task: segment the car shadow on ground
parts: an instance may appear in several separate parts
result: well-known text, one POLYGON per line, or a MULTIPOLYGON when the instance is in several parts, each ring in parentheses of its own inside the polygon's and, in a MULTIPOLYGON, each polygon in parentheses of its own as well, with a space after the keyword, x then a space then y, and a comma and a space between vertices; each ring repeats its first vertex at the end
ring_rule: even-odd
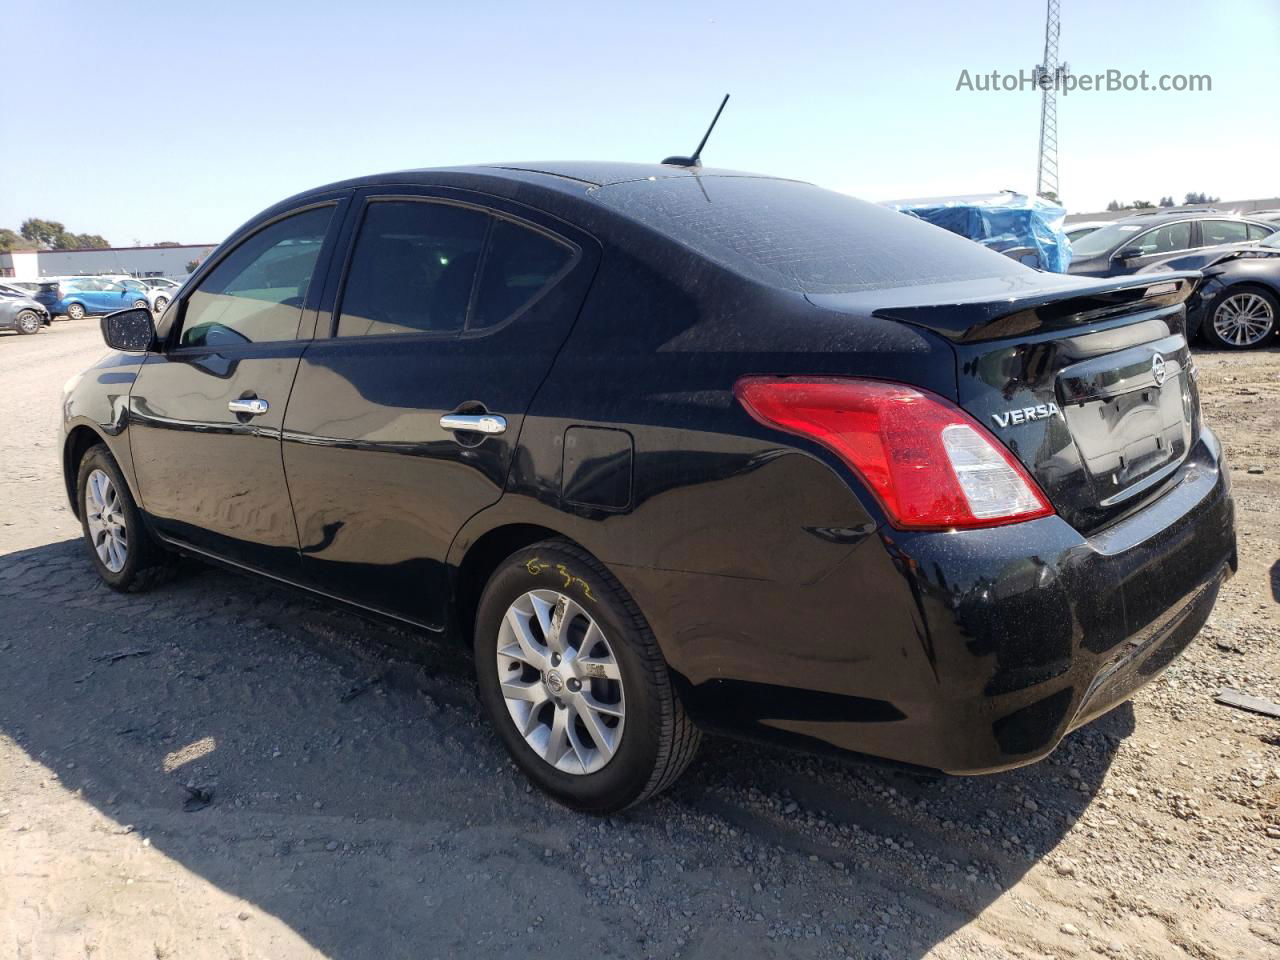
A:
MULTIPOLYGON (((587 955, 716 957, 837 955, 917 957, 958 931, 1051 852, 1091 802, 1134 716, 1127 705, 1072 735, 1049 762, 982 778, 946 778, 711 739, 675 789, 638 809, 605 820, 570 813, 530 790, 488 730, 474 696, 469 659, 454 645, 371 623, 274 586, 192 563, 172 582, 144 595, 116 595, 98 583, 77 540, 0 556, 0 731, 94 809, 149 840, 153 849, 259 912, 274 916, 326 957, 587 955)), ((87 856, 91 871, 118 876, 118 865, 87 856)))

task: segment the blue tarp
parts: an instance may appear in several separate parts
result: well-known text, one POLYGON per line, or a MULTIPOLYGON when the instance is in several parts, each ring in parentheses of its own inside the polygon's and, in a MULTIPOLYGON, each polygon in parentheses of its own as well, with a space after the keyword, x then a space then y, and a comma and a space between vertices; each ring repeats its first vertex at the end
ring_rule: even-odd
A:
POLYGON ((987 246, 998 252, 1021 251, 1026 255, 1018 259, 1050 272, 1066 273, 1071 260, 1070 243, 1062 232, 1066 210, 1043 198, 1008 192, 998 194, 891 201, 883 205, 916 217, 987 246))

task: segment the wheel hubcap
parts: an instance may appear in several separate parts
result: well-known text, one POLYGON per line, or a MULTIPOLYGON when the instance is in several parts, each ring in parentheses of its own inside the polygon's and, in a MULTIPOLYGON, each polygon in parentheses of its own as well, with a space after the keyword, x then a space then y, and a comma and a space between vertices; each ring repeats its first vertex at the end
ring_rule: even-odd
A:
POLYGON ((499 679, 506 706, 518 732, 533 751, 559 771, 582 775, 602 769, 615 755, 624 733, 625 707, 619 666, 606 636, 591 616, 571 598, 554 590, 535 590, 520 596, 508 609, 498 633, 496 652, 499 679))
POLYGON ((78 305, 73 305, 68 308, 68 314, 74 319, 80 319, 84 316, 84 311, 82 307, 78 305))
POLYGON ((40 324, 39 318, 35 315, 30 313, 24 313, 19 318, 19 325, 22 330, 27 333, 33 333, 38 331, 40 324))
POLYGON ((85 508, 90 541, 102 564, 113 573, 120 572, 128 558, 127 528, 120 498, 109 476, 102 469, 95 469, 89 475, 85 490, 85 508))
POLYGON ((1222 339, 1236 346, 1250 346, 1260 342, 1271 330, 1275 320, 1271 305, 1261 296, 1250 293, 1242 293, 1229 297, 1220 304, 1214 315, 1214 330, 1222 339))

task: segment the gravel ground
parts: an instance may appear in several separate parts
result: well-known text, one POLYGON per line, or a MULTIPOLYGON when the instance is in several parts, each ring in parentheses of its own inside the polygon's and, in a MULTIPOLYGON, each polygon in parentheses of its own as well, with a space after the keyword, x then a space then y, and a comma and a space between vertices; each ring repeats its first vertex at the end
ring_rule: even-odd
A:
POLYGON ((0 424, 0 958, 153 958, 644 957, 1274 957, 1280 954, 1280 722, 1215 705, 1212 695, 1224 684, 1280 701, 1280 352, 1198 355, 1207 418, 1225 440, 1236 486, 1242 570, 1223 591, 1213 619, 1183 658, 1132 702, 1072 735, 1047 762, 1007 774, 973 779, 930 778, 863 763, 817 759, 711 739, 678 787, 640 809, 606 821, 575 815, 532 793, 481 720, 464 655, 264 584, 196 565, 153 594, 119 597, 94 579, 61 490, 54 439, 60 385, 104 351, 95 322, 63 323, 36 337, 0 336, 0 380, 12 405, 0 424))

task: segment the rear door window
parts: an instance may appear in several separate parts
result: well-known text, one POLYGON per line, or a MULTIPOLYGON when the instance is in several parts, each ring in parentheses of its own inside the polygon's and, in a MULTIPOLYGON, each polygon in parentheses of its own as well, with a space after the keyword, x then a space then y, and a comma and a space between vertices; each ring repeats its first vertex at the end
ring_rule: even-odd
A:
POLYGON ((228 346, 250 343, 291 340, 296 337, 305 299, 327 232, 333 209, 330 205, 305 211, 275 222, 249 237, 213 268, 187 300, 180 340, 182 346, 228 346))
POLYGON ((570 246, 548 235, 503 219, 495 219, 491 228, 489 244, 485 256, 473 312, 467 324, 468 329, 481 329, 496 326, 521 313, 559 278, 573 260, 574 252, 570 246))
POLYGON ((380 200, 368 204, 344 285, 336 333, 340 337, 417 333, 456 334, 463 330, 471 305, 490 217, 481 211, 444 203, 403 200, 380 200))
POLYGON ((1215 245, 1242 242, 1248 239, 1247 224, 1239 221, 1215 220, 1206 220, 1201 222, 1203 245, 1215 245))
POLYGON ((1272 231, 1267 228, 1257 224, 1247 224, 1248 240, 1259 240, 1271 235, 1272 231))

